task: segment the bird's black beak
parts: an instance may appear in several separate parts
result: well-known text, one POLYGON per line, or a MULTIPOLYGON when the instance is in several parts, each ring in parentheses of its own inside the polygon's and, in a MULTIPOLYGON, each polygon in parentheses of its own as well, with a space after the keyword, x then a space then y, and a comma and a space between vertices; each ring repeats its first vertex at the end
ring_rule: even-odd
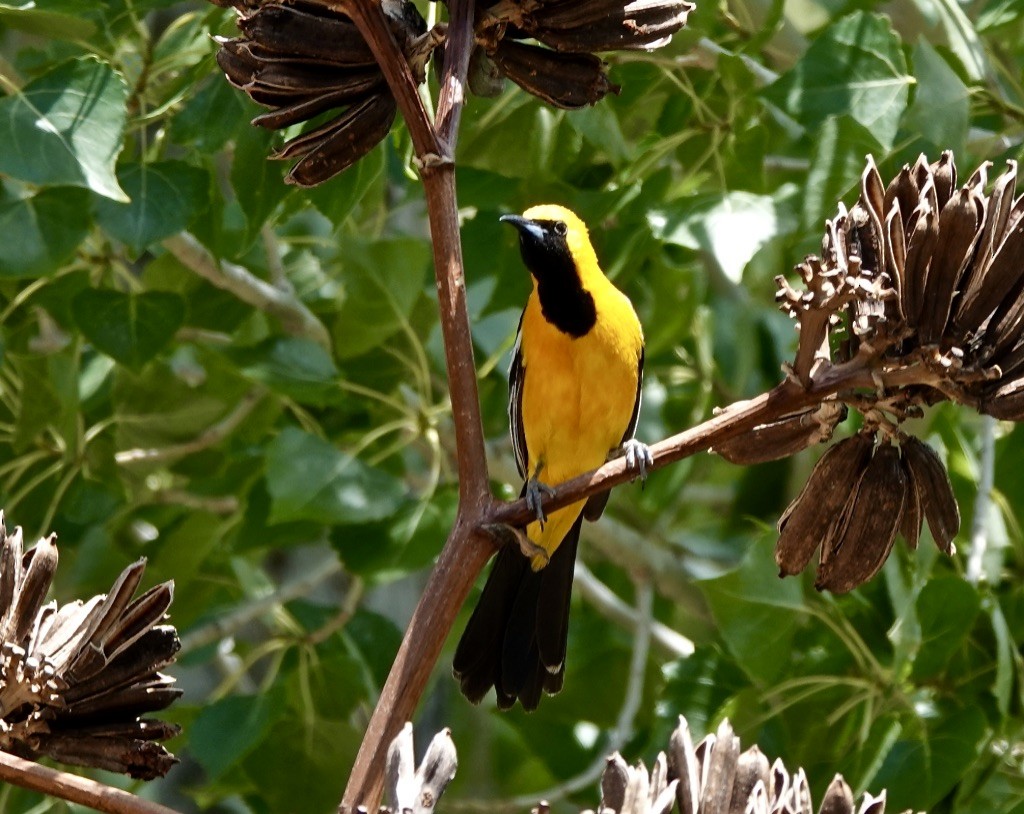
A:
POLYGON ((541 242, 545 236, 545 232, 542 226, 536 222, 523 217, 519 215, 509 214, 500 216, 499 221, 505 223, 509 223, 515 227, 523 238, 529 238, 537 242, 541 242))

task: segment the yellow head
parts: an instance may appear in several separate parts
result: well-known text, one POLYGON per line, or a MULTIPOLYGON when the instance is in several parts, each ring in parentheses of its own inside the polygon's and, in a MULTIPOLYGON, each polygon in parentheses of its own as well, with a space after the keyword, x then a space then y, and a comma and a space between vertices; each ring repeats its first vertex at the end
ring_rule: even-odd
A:
POLYGON ((583 287, 588 288, 604 277, 599 267, 596 255, 590 241, 586 225, 576 214, 561 205, 543 204, 530 207, 521 216, 505 215, 500 220, 513 224, 520 231, 520 246, 524 261, 537 283, 546 277, 561 276, 573 270, 583 287))

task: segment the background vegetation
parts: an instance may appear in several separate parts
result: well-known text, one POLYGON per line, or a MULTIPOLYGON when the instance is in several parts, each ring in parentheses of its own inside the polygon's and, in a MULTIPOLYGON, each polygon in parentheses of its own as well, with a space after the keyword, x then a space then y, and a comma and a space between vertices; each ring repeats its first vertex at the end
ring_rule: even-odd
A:
MULTIPOLYGON (((212 35, 234 35, 233 13, 195 1, 0 2, 0 507, 33 538, 52 529, 60 534, 62 599, 103 591, 128 560, 148 556, 147 581, 176 580, 173 614, 186 648, 175 672, 187 696, 166 715, 186 727, 172 747, 183 764, 140 792, 184 810, 324 812, 332 809, 426 573, 454 518, 452 435, 422 196, 403 127, 343 176, 311 192, 284 185, 285 164, 265 160, 276 137, 248 125, 257 111, 216 69, 212 35), (244 273, 217 287, 215 256, 275 286, 258 299, 244 273)), ((819 246, 821 225, 841 197, 851 204, 865 153, 872 153, 886 178, 920 153, 954 149, 964 177, 981 161, 1024 158, 1024 15, 1020 0, 739 1, 699 4, 688 28, 662 50, 609 57, 623 92, 579 113, 554 112, 512 86, 495 100, 470 99, 457 155, 464 248, 485 422, 499 495, 518 493, 507 435, 504 371, 529 279, 499 215, 543 200, 567 203, 590 222, 603 266, 635 302, 647 332, 647 370, 639 437, 653 441, 775 384, 796 343, 792 324, 774 309, 774 278, 819 246)), ((697 646, 655 644, 633 679, 643 695, 621 747, 627 758, 653 757, 682 712, 700 736, 728 715, 744 740, 807 770, 817 799, 837 770, 858 790, 888 788, 891 810, 1024 811, 1023 590, 1024 434, 946 405, 924 417, 916 429, 946 456, 965 521, 956 556, 900 551, 870 585, 841 600, 814 592, 810 579, 777 580, 772 559, 773 526, 818 453, 741 470, 707 454, 655 473, 645 487, 619 488, 603 521, 585 531, 582 561, 627 604, 654 588, 653 616, 697 646), (977 501, 986 432, 996 439, 992 500, 977 501), (964 579, 972 546, 985 554, 964 579)), ((523 794, 537 800, 605 755, 629 685, 634 633, 600 604, 576 598, 564 692, 530 715, 465 704, 443 659, 416 726, 422 734, 450 725, 463 760, 444 809, 523 794)), ((8 787, 0 789, 0 811, 46 811, 63 805, 8 787)), ((592 785, 573 802, 595 804, 592 785)))

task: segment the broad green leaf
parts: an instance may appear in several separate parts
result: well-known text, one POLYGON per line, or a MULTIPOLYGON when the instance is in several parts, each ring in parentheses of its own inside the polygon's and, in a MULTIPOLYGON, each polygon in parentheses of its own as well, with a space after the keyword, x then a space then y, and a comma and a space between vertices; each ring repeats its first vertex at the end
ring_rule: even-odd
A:
POLYGON ((170 135, 175 142, 189 145, 204 153, 211 154, 221 149, 228 140, 242 128, 250 128, 249 121, 259 109, 240 91, 230 85, 221 74, 209 75, 197 89, 193 87, 194 93, 184 101, 183 106, 170 122, 170 135))
POLYGON ((271 500, 270 522, 308 520, 331 525, 357 524, 380 520, 390 516, 404 501, 404 487, 397 479, 337 449, 331 443, 292 427, 282 431, 267 448, 267 485, 271 500))
POLYGON ((276 337, 252 347, 230 350, 227 354, 238 366, 240 372, 252 380, 265 385, 276 392, 300 402, 322 406, 339 397, 340 393, 337 383, 338 371, 327 352, 319 345, 309 340, 292 337, 276 337))
POLYGON ((82 18, 82 4, 74 0, 25 0, 21 2, 0 2, 0 24, 33 34, 50 38, 85 41, 94 35, 96 27, 91 20, 82 18))
POLYGON ((64 62, 0 101, 0 173, 31 183, 50 186, 65 185, 86 187, 103 196, 120 201, 128 200, 115 177, 114 164, 123 145, 128 89, 124 79, 108 65, 95 58, 82 58, 64 62))
POLYGON ((762 538, 753 544, 738 569, 719 577, 698 583, 706 597, 730 652, 739 665, 757 682, 775 681, 787 668, 787 655, 790 651, 800 614, 804 607, 799 579, 778 579, 770 541, 762 538))
POLYGON ((0 240, 0 277, 33 277, 51 274, 69 260, 89 231, 88 198, 84 191, 73 188, 53 188, 40 190, 35 195, 19 198, 5 196, 0 188, 0 235, 17 236, 17 239, 0 240))
POLYGON ((900 118, 907 104, 910 86, 915 81, 908 71, 899 36, 893 31, 888 17, 857 11, 839 20, 817 37, 794 67, 766 90, 766 96, 799 120, 806 128, 814 128, 830 116, 847 114, 869 130, 883 147, 890 150, 895 139, 900 118))
POLYGON ((246 218, 244 241, 248 243, 253 240, 276 207, 291 190, 283 181, 287 166, 284 162, 270 160, 269 155, 274 137, 272 132, 249 126, 237 132, 230 178, 237 200, 246 218))
POLYGON ((905 114, 903 125, 906 130, 925 139, 937 150, 952 149, 958 156, 962 154, 969 130, 970 108, 970 91, 937 51, 922 39, 916 46, 913 53, 914 70, 918 85, 914 102, 905 114))
POLYGON ((343 267, 340 280, 344 288, 344 301, 333 329, 336 355, 343 359, 359 355, 375 347, 400 330, 424 288, 430 255, 430 246, 427 242, 408 238, 384 239, 371 243, 346 238, 342 250, 343 267))
POLYGON ((880 155, 884 151, 871 132, 849 116, 828 117, 821 125, 816 135, 803 198, 803 224, 809 230, 820 229, 825 219, 835 217, 838 202, 844 201, 849 208, 859 195, 859 179, 864 167, 866 154, 880 155))
POLYGON ((284 710, 280 692, 261 692, 255 695, 232 695, 215 702, 202 710, 189 729, 189 752, 199 762, 211 780, 216 780, 261 744, 270 728, 284 710))
POLYGON ((321 212, 336 227, 340 227, 371 189, 376 188, 379 194, 382 185, 374 186, 382 178, 387 154, 387 146, 386 141, 372 150, 363 158, 327 183, 322 184, 304 191, 307 200, 321 212))
POLYGON ((697 196, 674 209, 653 209, 647 217, 654 235, 665 242, 706 252, 730 281, 737 284, 741 281, 744 268, 757 252, 771 239, 789 232, 796 226, 782 201, 791 195, 791 189, 784 186, 773 196, 762 196, 743 191, 697 196))
POLYGON ((871 787, 887 789, 887 807, 901 811, 909 808, 916 811, 929 811, 953 789, 967 769, 978 757, 987 728, 984 713, 977 705, 957 709, 945 709, 942 715, 921 721, 924 731, 921 737, 898 741, 888 754, 879 772, 870 781, 871 787))
POLYGON ((167 292, 150 291, 139 294, 128 294, 110 289, 87 289, 76 295, 72 303, 72 313, 83 334, 99 350, 127 367, 137 370, 158 353, 169 343, 184 320, 185 304, 178 295, 167 292))
POLYGON ((127 204, 103 198, 96 201, 96 218, 105 232, 127 244, 137 255, 153 243, 184 230, 195 217, 207 206, 209 178, 205 171, 180 161, 167 161, 127 165, 120 168, 117 173, 118 181, 130 198, 127 204))
MULTIPOLYGON (((934 24, 941 30, 945 43, 960 62, 970 79, 976 81, 983 80, 990 71, 984 46, 973 23, 958 0, 914 0, 924 17, 934 24)), ((971 8, 972 16, 976 14, 976 10, 971 8)), ((977 28, 982 28, 980 19, 977 28)))
POLYGON ((243 762, 242 768, 250 780, 252 795, 269 811, 293 814, 325 814, 336 809, 340 790, 340 768, 352 765, 359 740, 359 732, 349 722, 322 718, 317 709, 295 711, 276 725, 243 762))
POLYGON ((921 629, 921 645, 913 663, 912 676, 916 681, 933 676, 940 672, 953 654, 963 645, 980 609, 980 600, 974 588, 960 577, 952 576, 943 576, 931 580, 925 585, 917 599, 917 616, 921 629))

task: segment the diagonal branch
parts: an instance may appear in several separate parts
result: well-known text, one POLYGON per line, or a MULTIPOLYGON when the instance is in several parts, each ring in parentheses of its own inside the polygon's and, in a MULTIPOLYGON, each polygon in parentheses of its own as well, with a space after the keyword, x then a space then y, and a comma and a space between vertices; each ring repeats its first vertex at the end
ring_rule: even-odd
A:
POLYGON ((87 778, 58 771, 18 757, 0 750, 0 780, 15 785, 84 806, 106 814, 178 814, 178 812, 159 804, 138 797, 128 792, 87 778))

